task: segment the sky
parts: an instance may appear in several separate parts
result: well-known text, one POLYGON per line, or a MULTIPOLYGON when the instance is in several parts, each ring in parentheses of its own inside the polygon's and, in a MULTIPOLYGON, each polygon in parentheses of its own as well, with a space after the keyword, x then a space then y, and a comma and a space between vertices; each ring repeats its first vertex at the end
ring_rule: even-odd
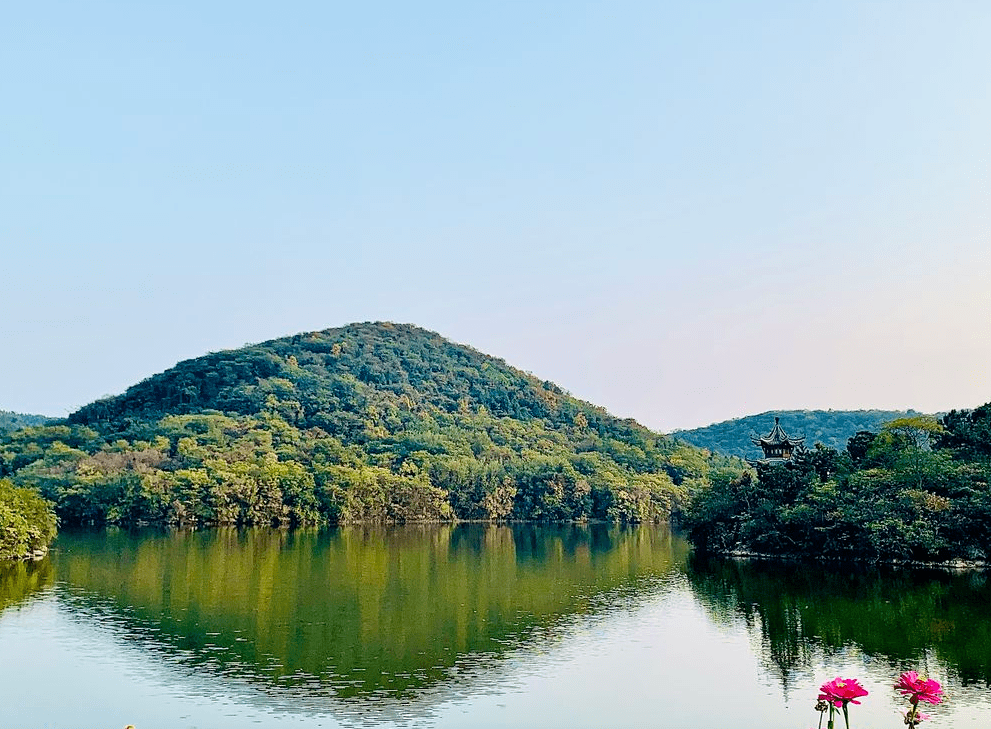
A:
POLYGON ((689 2, 564 0, 310 2, 38 0, 4 7, 0 41, 0 409, 60 416, 193 356, 301 332, 377 320, 413 323, 497 357, 624 417, 666 432, 774 409, 912 409, 933 412, 991 402, 991 3, 972 1, 689 2))

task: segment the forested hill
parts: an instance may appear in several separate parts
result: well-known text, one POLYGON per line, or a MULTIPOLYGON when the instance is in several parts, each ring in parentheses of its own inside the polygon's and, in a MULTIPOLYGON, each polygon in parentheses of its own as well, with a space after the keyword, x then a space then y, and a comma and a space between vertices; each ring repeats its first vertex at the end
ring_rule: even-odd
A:
POLYGON ((64 523, 305 523, 442 519, 607 519, 634 521, 663 519, 714 473, 725 479, 733 464, 652 432, 632 420, 619 419, 497 359, 408 324, 366 323, 288 337, 188 360, 129 388, 125 393, 86 405, 63 422, 0 435, 0 474, 55 501, 64 523))
POLYGON ((29 414, 18 413, 4 410, 0 410, 0 432, 4 432, 24 427, 40 425, 53 419, 46 416, 29 414))
POLYGON ((896 419, 920 414, 914 411, 858 410, 853 411, 835 410, 785 410, 767 412, 726 421, 695 429, 674 431, 670 436, 720 454, 749 458, 760 457, 760 451, 749 441, 752 433, 767 434, 773 426, 775 417, 780 417, 781 426, 790 436, 806 435, 806 446, 810 448, 817 442, 839 451, 845 450, 848 439, 860 431, 878 432, 884 424, 896 419))
POLYGON ((93 425, 104 431, 126 428, 136 420, 149 420, 165 414, 197 413, 209 410, 250 415, 276 411, 293 426, 316 427, 349 440, 367 440, 371 429, 413 421, 429 412, 452 413, 477 412, 479 408, 495 417, 524 420, 543 419, 552 426, 571 425, 581 411, 594 427, 612 435, 646 431, 630 421, 619 421, 602 411, 565 394, 559 387, 512 368, 502 360, 449 341, 434 333, 406 324, 366 323, 283 338, 187 360, 128 389, 123 395, 96 401, 69 416, 70 423, 93 425))

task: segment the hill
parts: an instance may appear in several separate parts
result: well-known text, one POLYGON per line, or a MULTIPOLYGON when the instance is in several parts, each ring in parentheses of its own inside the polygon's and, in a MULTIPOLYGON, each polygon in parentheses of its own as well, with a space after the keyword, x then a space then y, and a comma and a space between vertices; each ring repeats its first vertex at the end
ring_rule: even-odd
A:
POLYGON ((41 425, 53 419, 46 416, 29 414, 25 414, 2 410, 0 410, 0 433, 20 428, 41 425))
POLYGON ((679 440, 724 455, 745 458, 760 457, 760 452, 751 442, 750 437, 752 433, 763 434, 769 432, 774 422, 774 417, 780 417, 781 426, 790 435, 806 435, 806 446, 810 448, 817 442, 839 451, 845 449, 848 440, 859 431, 878 432, 885 423, 896 419, 920 414, 913 411, 859 410, 852 411, 836 410, 784 410, 767 412, 721 422, 700 428, 674 431, 670 435, 679 440))
POLYGON ((457 519, 654 520, 666 518, 688 492, 703 485, 712 469, 732 469, 728 462, 654 433, 632 420, 621 420, 497 359, 408 324, 365 323, 283 338, 192 359, 134 385, 123 394, 86 405, 63 422, 17 431, 0 438, 0 473, 18 485, 32 487, 56 503, 61 519, 69 523, 304 523, 457 519))
POLYGON ((986 562, 991 556, 991 402, 972 409, 952 410, 943 416, 915 415, 890 421, 875 433, 861 432, 841 451, 818 445, 781 465, 757 463, 756 468, 733 480, 715 482, 693 493, 683 523, 696 547, 704 551, 868 560, 913 560, 931 562, 970 560, 986 562))

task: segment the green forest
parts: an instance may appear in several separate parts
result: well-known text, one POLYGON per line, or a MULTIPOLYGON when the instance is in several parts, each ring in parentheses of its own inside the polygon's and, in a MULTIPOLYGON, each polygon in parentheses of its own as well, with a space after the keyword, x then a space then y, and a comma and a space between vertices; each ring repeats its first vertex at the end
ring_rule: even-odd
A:
POLYGON ((90 403, 65 419, 0 434, 0 476, 53 502, 61 524, 284 525, 385 521, 509 520, 578 521, 597 519, 630 522, 665 520, 713 476, 725 482, 743 473, 741 464, 654 433, 632 420, 621 420, 495 358, 410 325, 365 323, 278 339, 184 361, 129 388, 124 394, 90 403))
POLYGON ((861 431, 878 432, 884 424, 898 418, 911 417, 921 414, 914 411, 862 410, 783 410, 762 413, 716 423, 705 427, 688 430, 679 430, 669 434, 674 438, 717 453, 745 458, 759 457, 760 452, 750 441, 751 433, 764 434, 772 427, 775 415, 780 417, 781 426, 791 436, 805 436, 807 444, 819 443, 837 450, 842 450, 850 437, 861 431))
POLYGON ((991 402, 975 409, 954 410, 938 418, 919 415, 892 420, 877 431, 860 431, 850 438, 842 451, 818 444, 782 465, 761 464, 733 479, 713 479, 708 486, 695 492, 684 515, 691 541, 701 552, 745 552, 771 555, 935 561, 954 559, 988 560, 991 553, 991 402))

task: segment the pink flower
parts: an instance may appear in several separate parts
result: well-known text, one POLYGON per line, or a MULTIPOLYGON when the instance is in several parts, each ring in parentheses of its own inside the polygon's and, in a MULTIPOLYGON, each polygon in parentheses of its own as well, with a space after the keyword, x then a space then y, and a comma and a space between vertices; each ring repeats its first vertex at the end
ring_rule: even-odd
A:
POLYGON ((894 687, 904 696, 909 697, 911 705, 917 705, 921 701, 935 705, 940 703, 943 699, 941 686, 939 682, 931 679, 921 678, 916 671, 908 671, 901 674, 899 681, 894 687))
POLYGON ((836 707, 843 707, 848 703, 861 704, 856 698, 868 695, 868 691, 863 688, 856 679, 844 679, 838 677, 822 685, 818 699, 828 701, 836 707))

